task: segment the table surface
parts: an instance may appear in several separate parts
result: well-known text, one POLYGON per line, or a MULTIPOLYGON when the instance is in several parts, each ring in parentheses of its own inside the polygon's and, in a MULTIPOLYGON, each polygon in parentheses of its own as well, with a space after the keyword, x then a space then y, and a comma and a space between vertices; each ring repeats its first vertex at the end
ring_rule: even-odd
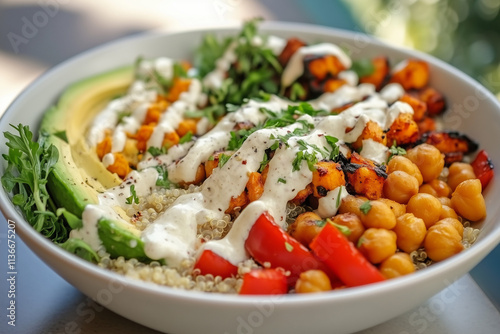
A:
MULTIPOLYGON (((17 237, 16 242, 16 318, 15 327, 8 325, 7 312, 8 303, 7 264, 7 224, 4 218, 0 216, 0 267, 3 273, 0 285, 0 333, 44 333, 48 334, 71 333, 120 333, 124 334, 141 333, 159 333, 124 318, 102 307, 84 295, 60 277, 47 266, 17 237)), ((500 326, 500 313, 491 301, 470 275, 466 275, 422 305, 396 318, 372 328, 359 332, 365 334, 391 333, 400 334, 427 333, 425 334, 444 333, 466 334, 473 333, 498 333, 500 326)))

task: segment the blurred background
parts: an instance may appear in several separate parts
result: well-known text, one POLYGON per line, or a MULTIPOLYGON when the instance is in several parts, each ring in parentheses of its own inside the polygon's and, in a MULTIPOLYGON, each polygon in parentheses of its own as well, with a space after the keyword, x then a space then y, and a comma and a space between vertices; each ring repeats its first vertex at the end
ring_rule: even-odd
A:
POLYGON ((96 1, 74 0, 0 0, 0 113, 2 113, 15 96, 30 82, 48 68, 80 52, 114 39, 151 30, 172 31, 200 27, 234 25, 246 19, 259 16, 265 19, 313 23, 367 33, 378 37, 390 43, 415 48, 434 55, 452 64, 475 78, 500 97, 500 86, 500 0, 316 0, 102 0, 96 1))

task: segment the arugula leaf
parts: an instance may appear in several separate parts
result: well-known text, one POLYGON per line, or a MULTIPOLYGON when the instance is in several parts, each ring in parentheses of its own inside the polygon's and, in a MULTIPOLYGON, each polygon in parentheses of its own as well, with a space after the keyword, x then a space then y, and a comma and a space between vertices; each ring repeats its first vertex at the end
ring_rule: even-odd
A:
POLYGON ((14 193, 13 203, 20 208, 28 222, 41 234, 56 242, 62 242, 68 238, 68 230, 63 220, 55 215, 55 207, 46 188, 49 176, 59 158, 59 152, 55 146, 47 143, 48 134, 44 132, 40 133, 38 141, 33 141, 33 135, 28 126, 18 125, 18 126, 11 125, 18 133, 3 132, 7 140, 6 144, 9 148, 8 154, 3 154, 3 158, 8 162, 4 175, 0 178, 5 191, 14 193))
POLYGON ((64 208, 60 208, 56 210, 56 216, 58 216, 58 217, 62 215, 66 220, 69 226, 73 229, 79 229, 83 227, 83 223, 81 219, 64 208))
POLYGON ((133 204, 131 203, 139 204, 139 199, 136 193, 135 189, 135 185, 131 185, 130 190, 131 196, 127 197, 126 200, 126 204, 133 204))
POLYGON ((100 258, 96 252, 87 243, 80 239, 70 238, 63 243, 57 244, 62 248, 74 254, 87 261, 92 262, 98 263, 100 258))
POLYGON ((293 101, 295 101, 299 99, 304 99, 307 93, 306 92, 302 85, 298 82, 294 82, 290 89, 290 99, 293 101))

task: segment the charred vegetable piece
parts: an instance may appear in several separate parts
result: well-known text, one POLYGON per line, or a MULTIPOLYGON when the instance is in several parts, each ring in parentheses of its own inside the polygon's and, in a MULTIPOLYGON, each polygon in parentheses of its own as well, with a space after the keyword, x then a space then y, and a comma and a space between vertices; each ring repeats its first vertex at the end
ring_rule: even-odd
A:
POLYGON ((312 181, 313 189, 313 195, 316 197, 323 197, 327 195, 328 191, 332 190, 340 186, 345 185, 345 178, 344 173, 340 164, 332 161, 319 161, 315 166, 315 170, 313 173, 312 181))
POLYGON ((419 130, 420 134, 423 134, 427 132, 434 131, 436 130, 436 123, 434 119, 430 117, 424 117, 422 120, 417 123, 418 125, 419 130))
POLYGON ((293 54, 300 48, 307 45, 306 43, 301 40, 297 38, 290 38, 278 58, 278 59, 280 63, 283 67, 287 64, 293 54))
POLYGON ((323 56, 306 56, 304 59, 304 75, 308 78, 313 78, 321 81, 329 77, 336 77, 340 71, 346 70, 344 66, 336 56, 330 55, 323 56))
POLYGON ((390 127, 387 133, 387 145, 393 145, 395 141, 397 146, 401 146, 411 144, 416 142, 419 138, 419 129, 417 124, 414 120, 412 115, 408 113, 401 113, 396 119, 390 127))
POLYGON ((378 123, 372 121, 368 121, 360 136, 358 138, 353 144, 352 142, 352 148, 357 149, 355 150, 362 148, 362 141, 367 139, 371 139, 376 142, 386 145, 387 141, 387 137, 383 130, 378 123))
POLYGON ((383 56, 372 59, 372 63, 374 68, 374 72, 369 75, 360 77, 359 79, 360 83, 368 83, 373 84, 378 91, 387 80, 389 76, 389 70, 390 70, 388 58, 383 56))
POLYGON ((416 89, 420 89, 426 86, 428 82, 429 76, 429 67, 427 63, 423 61, 415 59, 409 59, 404 63, 402 68, 395 71, 392 75, 390 82, 400 83, 405 90, 416 89))
POLYGON ((494 166, 492 162, 489 158, 487 153, 485 150, 481 150, 477 155, 473 162, 471 164, 473 168, 474 173, 481 182, 483 192, 485 188, 489 183, 494 175, 494 166))
POLYGON ((478 144, 465 135, 455 131, 446 131, 442 132, 429 132, 422 135, 421 142, 432 145, 440 150, 445 156, 445 163, 449 165, 453 162, 457 161, 461 161, 464 155, 474 152, 478 148, 478 144))
POLYGON ((436 116, 440 114, 445 110, 446 106, 446 102, 444 96, 439 92, 435 88, 427 87, 415 93, 415 95, 422 101, 427 104, 427 108, 428 114, 432 116, 436 116))
POLYGON ((367 161, 356 153, 352 154, 350 163, 344 165, 344 172, 346 176, 348 190, 349 192, 364 196, 372 200, 380 198, 382 194, 384 182, 387 177, 387 174, 384 166, 377 166, 372 162, 363 162, 367 161))
POLYGON ((408 94, 404 94, 400 99, 400 101, 407 103, 411 106, 414 111, 413 118, 416 122, 418 122, 422 120, 425 116, 427 111, 427 107, 426 103, 417 98, 412 96, 408 94))

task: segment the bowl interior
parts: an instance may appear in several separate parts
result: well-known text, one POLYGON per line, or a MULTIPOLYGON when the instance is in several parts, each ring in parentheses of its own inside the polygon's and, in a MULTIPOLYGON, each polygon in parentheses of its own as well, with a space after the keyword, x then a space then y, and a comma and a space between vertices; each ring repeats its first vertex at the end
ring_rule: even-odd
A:
MULTIPOLYGON (((486 220, 480 225, 483 230, 476 244, 470 249, 449 260, 404 278, 375 285, 312 296, 289 296, 277 299, 258 297, 242 298, 238 296, 213 295, 193 292, 185 292, 126 279, 110 272, 106 271, 66 253, 34 231, 13 206, 3 188, 0 192, 0 208, 6 218, 16 221, 18 232, 29 247, 43 260, 69 282, 91 297, 98 300, 98 293, 111 282, 118 282, 123 287, 111 302, 105 305, 114 311, 131 319, 157 329, 174 332, 193 332, 205 328, 178 313, 188 310, 204 318, 231 317, 236 320, 229 325, 218 325, 210 323, 210 329, 222 332, 239 328, 238 315, 254 312, 257 304, 265 301, 273 305, 272 315, 266 318, 267 324, 253 328, 256 332, 284 331, 297 332, 305 330, 303 316, 298 316, 307 307, 311 307, 307 313, 311 319, 316 319, 318 332, 327 331, 333 322, 340 332, 349 332, 362 329, 387 320, 414 307, 469 270, 500 242, 500 207, 493 202, 500 196, 500 184, 494 179, 485 191, 488 213, 486 220), (325 307, 344 309, 346 315, 326 319, 314 314, 325 307), (349 321, 354 318, 348 314, 350 307, 366 313, 363 321, 349 321), (392 298, 398 307, 377 308, 376 304, 392 298), (144 303, 147 312, 139 312, 129 306, 132 299, 138 304, 144 303), (414 289, 403 302, 406 289, 414 289), (170 309, 170 317, 158 310, 170 309), (286 316, 292 312, 298 317, 286 316)), ((413 51, 395 48, 362 34, 345 32, 332 29, 300 24, 266 23, 261 27, 263 31, 285 38, 295 36, 310 42, 322 41, 335 43, 350 50, 352 58, 363 58, 386 54, 393 64, 408 58, 419 58, 429 62, 431 70, 431 85, 441 91, 447 99, 449 109, 443 120, 445 128, 462 131, 479 142, 480 146, 488 151, 494 164, 500 167, 500 151, 495 145, 500 139, 500 106, 497 100, 478 83, 452 67, 427 55, 413 51)), ((192 53, 208 30, 199 30, 168 34, 150 34, 124 39, 87 52, 55 67, 43 75, 32 84, 13 102, 0 121, 0 131, 11 131, 9 124, 25 124, 35 131, 45 110, 56 101, 61 92, 70 84, 86 77, 114 68, 133 63, 137 56, 151 57, 166 56, 180 59, 191 58, 192 53)), ((233 34, 237 29, 212 29, 217 35, 233 34)), ((6 153, 5 138, 1 137, 0 142, 1 153, 6 153)), ((0 175, 5 171, 5 165, 2 161, 0 165, 0 175)))

